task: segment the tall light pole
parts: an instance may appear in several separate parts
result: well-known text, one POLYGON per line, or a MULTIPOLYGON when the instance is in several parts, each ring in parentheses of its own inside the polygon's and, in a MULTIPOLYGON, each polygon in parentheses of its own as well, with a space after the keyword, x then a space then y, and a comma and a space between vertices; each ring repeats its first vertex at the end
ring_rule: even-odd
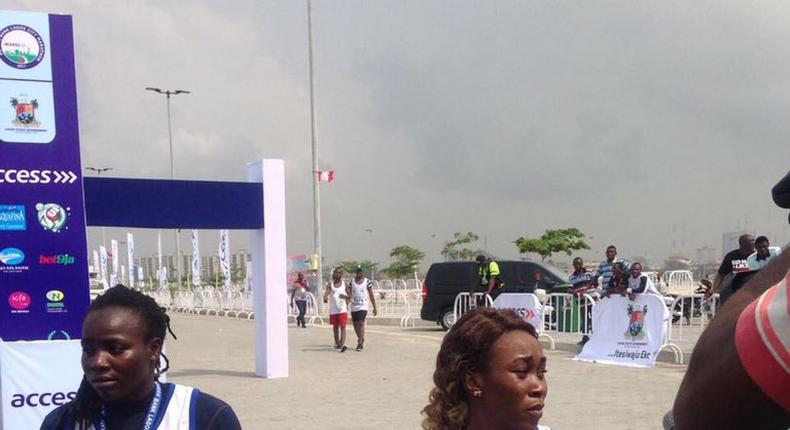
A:
POLYGON ((370 242, 370 246, 369 257, 372 264, 371 265, 371 279, 375 281, 375 268, 372 255, 373 253, 373 234, 374 230, 372 229, 365 229, 365 230, 369 235, 370 242))
MULTIPOLYGON (((109 171, 114 169, 111 167, 96 168, 94 167, 86 167, 86 170, 96 172, 97 176, 101 176, 101 174, 109 171)), ((103 225, 101 228, 102 241, 102 245, 106 248, 106 237, 105 228, 103 225)))
POLYGON ((319 171, 316 135, 315 106, 313 56, 312 17, 312 1, 307 0, 308 18, 308 49, 310 101, 310 120, 312 159, 313 201, 314 223, 314 252, 317 257, 317 277, 319 292, 323 286, 322 263, 321 229, 320 220, 319 171))
MULTIPOLYGON (((169 141, 170 163, 170 172, 171 180, 175 179, 172 132, 171 123, 171 118, 170 101, 171 95, 186 94, 190 94, 190 91, 182 90, 163 90, 159 88, 149 87, 145 87, 146 90, 165 95, 166 97, 168 133, 169 141)), ((181 255, 179 239, 179 229, 174 230, 174 237, 176 253, 176 280, 177 286, 180 290, 181 284, 181 255)))

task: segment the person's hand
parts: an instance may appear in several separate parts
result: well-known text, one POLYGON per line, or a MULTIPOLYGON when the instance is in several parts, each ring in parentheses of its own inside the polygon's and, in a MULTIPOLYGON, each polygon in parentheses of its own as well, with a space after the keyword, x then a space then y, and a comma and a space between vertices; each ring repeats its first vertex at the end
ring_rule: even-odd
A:
POLYGON ((377 309, 375 306, 373 310, 373 315, 376 316, 377 316, 377 309))
POLYGON ((328 303, 328 299, 325 297, 324 296, 323 303, 328 303))
POLYGON ((628 293, 628 296, 629 300, 634 301, 636 296, 634 293, 628 293))

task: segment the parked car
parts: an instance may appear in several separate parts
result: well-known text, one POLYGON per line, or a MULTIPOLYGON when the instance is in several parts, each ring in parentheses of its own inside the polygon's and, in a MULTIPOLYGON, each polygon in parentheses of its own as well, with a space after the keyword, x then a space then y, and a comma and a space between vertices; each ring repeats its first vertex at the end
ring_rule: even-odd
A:
MULTIPOLYGON (((476 262, 445 262, 432 264, 427 273, 423 286, 423 303, 421 311, 421 319, 434 322, 447 330, 454 324, 454 304, 456 296, 460 293, 469 291, 478 280, 478 267, 476 262)), ((567 285, 567 275, 560 270, 550 265, 529 261, 497 261, 500 268, 501 278, 504 282, 504 292, 517 292, 534 293, 536 289, 543 289, 550 293, 552 289, 567 285)), ((478 286, 477 291, 482 290, 478 286)))

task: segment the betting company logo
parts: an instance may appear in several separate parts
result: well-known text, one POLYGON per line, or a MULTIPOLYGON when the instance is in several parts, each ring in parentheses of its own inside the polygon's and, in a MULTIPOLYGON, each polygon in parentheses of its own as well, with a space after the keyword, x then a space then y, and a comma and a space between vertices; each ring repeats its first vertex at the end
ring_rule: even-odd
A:
POLYGON ((59 234, 62 230, 67 229, 66 225, 70 212, 70 208, 66 207, 65 209, 60 205, 53 203, 38 203, 35 207, 38 213, 37 217, 40 224, 45 230, 51 231, 59 234))
POLYGON ((4 183, 13 184, 74 184, 78 177, 73 171, 62 170, 16 169, 0 169, 0 184, 4 183))
POLYGON ((8 302, 11 308, 11 313, 29 313, 29 309, 31 304, 31 299, 30 295, 22 291, 15 291, 10 294, 8 298, 8 302))
POLYGON ((625 337, 632 340, 641 339, 645 336, 644 329, 644 319, 647 312, 648 306, 645 304, 642 310, 637 310, 631 305, 629 305, 627 311, 630 319, 627 331, 625 333, 625 337))
POLYGON ((0 231, 24 231, 27 229, 25 209, 23 205, 0 205, 0 231))
POLYGON ((46 305, 48 313, 61 313, 66 312, 64 301, 65 295, 62 291, 58 290, 51 290, 46 293, 47 304, 46 305))
POLYGON ((42 265, 65 265, 63 266, 74 264, 76 258, 67 254, 62 254, 58 255, 47 256, 41 255, 39 258, 39 264, 42 265))
POLYGON ((0 273, 20 273, 29 270, 29 266, 21 264, 25 261, 25 255, 23 251, 17 248, 6 248, 1 250, 0 251, 0 273))
POLYGON ((42 37, 33 29, 25 25, 15 24, 6 27, 0 30, 0 58, 8 65, 16 69, 29 69, 35 67, 43 60, 45 52, 45 45, 42 37))

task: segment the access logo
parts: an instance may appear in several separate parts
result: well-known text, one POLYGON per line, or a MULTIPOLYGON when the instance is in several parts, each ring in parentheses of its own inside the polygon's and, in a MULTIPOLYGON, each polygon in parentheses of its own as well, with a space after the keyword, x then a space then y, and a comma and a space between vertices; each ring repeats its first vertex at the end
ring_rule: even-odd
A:
POLYGON ((65 209, 60 205, 53 203, 38 203, 35 207, 37 211, 38 220, 41 226, 46 230, 56 233, 60 233, 62 230, 67 229, 66 225, 70 214, 70 208, 66 207, 65 209))

